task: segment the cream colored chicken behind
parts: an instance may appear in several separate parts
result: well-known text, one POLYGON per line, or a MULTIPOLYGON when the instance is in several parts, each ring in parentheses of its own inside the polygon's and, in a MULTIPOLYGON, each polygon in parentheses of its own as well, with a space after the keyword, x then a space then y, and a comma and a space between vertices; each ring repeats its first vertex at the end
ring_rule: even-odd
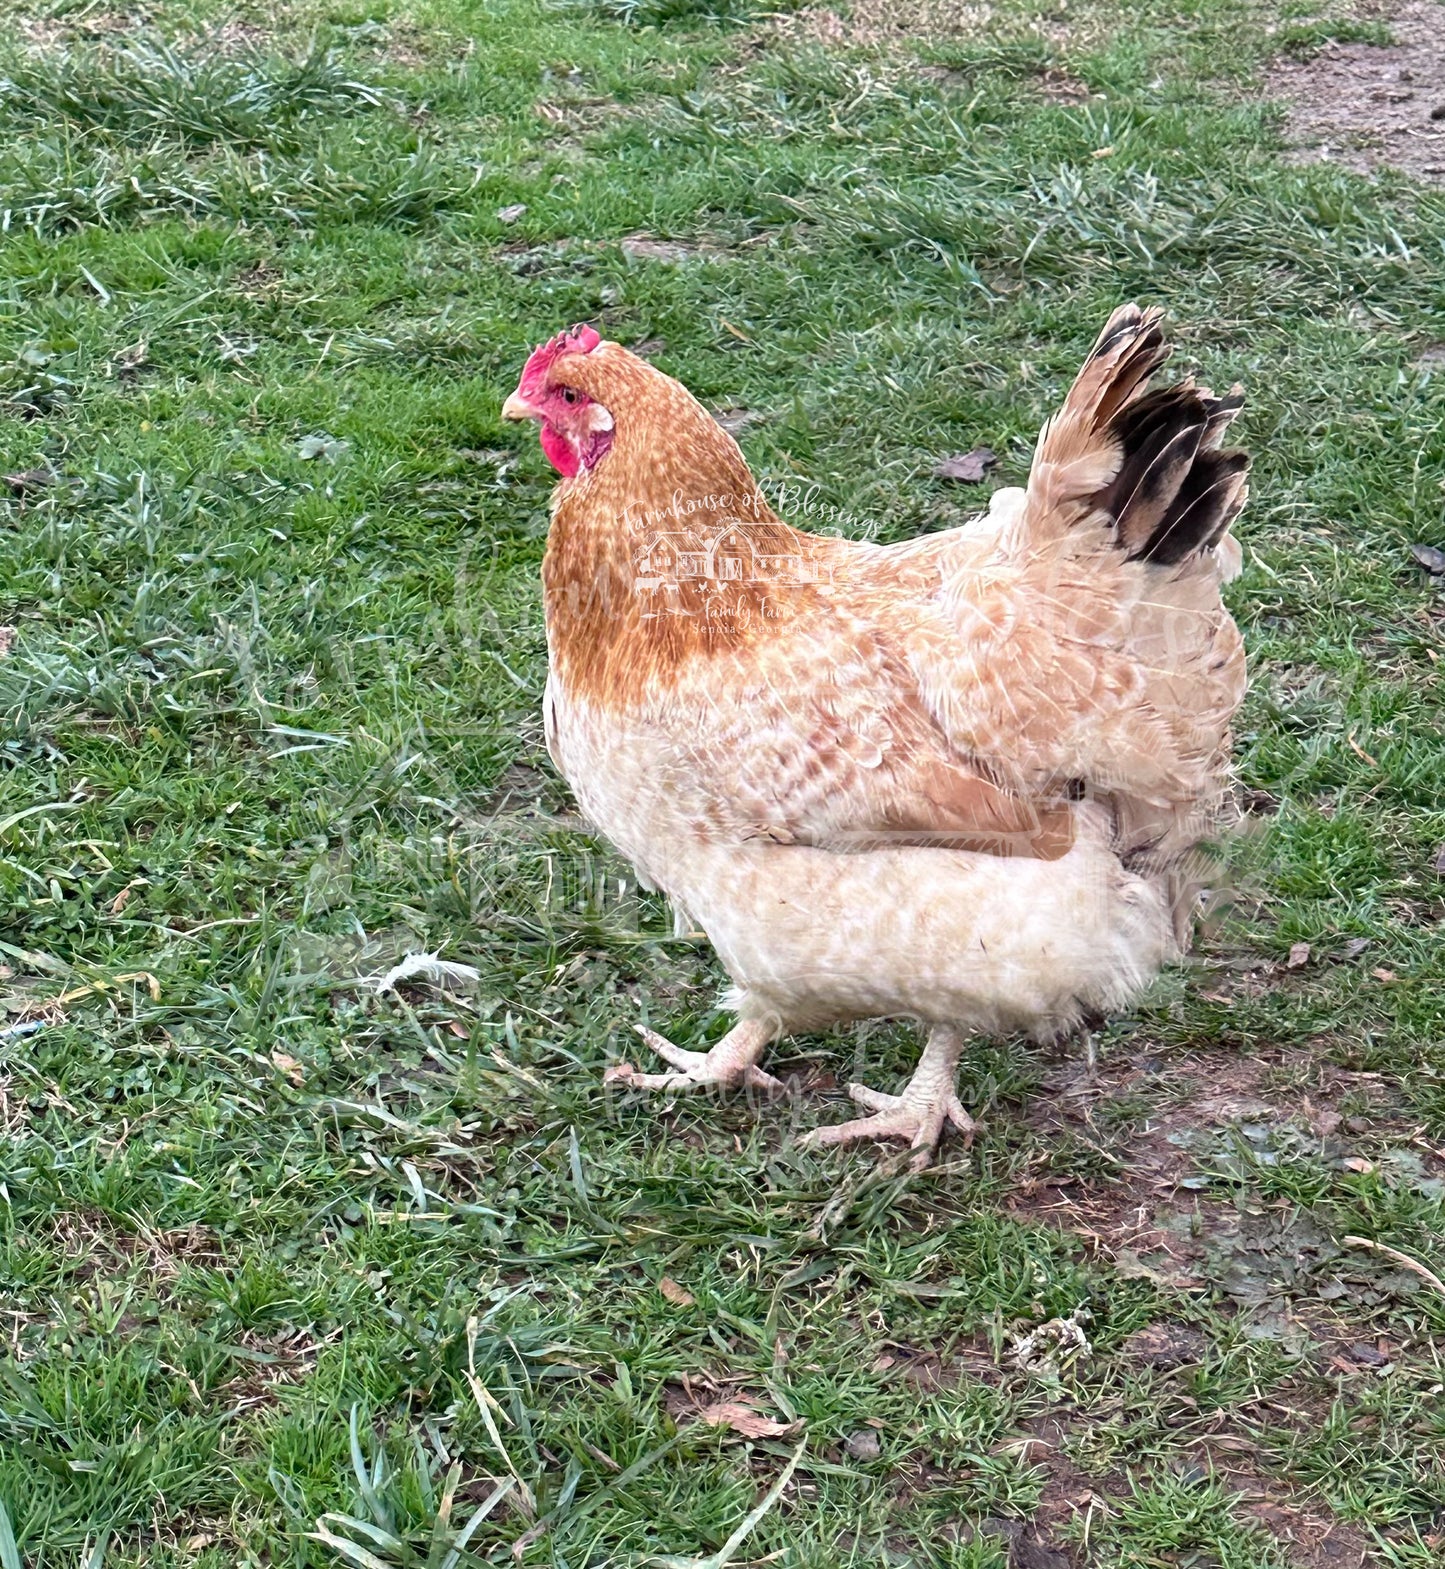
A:
POLYGON ((738 1023, 706 1054, 642 1033, 672 1071, 647 1074, 621 1062, 607 1076, 644 1089, 773 1084, 759 1061, 780 1036, 870 1017, 911 1016, 929 1028, 918 1070, 899 1096, 850 1085, 870 1116, 810 1135, 815 1143, 902 1137, 926 1160, 946 1124, 972 1129, 953 1081, 969 1033, 1024 1030, 1042 1039, 1127 1005, 1187 940, 1201 847, 1219 828, 1228 777, 1230 723, 1246 688, 1242 645, 1218 591, 1239 558, 1227 531, 1245 501, 1246 457, 1220 448, 1241 396, 1218 398, 1187 380, 1153 391, 1148 382, 1167 354, 1156 312, 1116 311, 1038 447, 1026 490, 998 492, 987 516, 964 528, 889 547, 794 531, 767 506, 735 443, 676 381, 584 327, 534 352, 503 414, 541 421, 543 447, 560 473, 543 573, 550 660, 545 712, 549 749, 588 818, 711 939, 732 980, 738 1023))

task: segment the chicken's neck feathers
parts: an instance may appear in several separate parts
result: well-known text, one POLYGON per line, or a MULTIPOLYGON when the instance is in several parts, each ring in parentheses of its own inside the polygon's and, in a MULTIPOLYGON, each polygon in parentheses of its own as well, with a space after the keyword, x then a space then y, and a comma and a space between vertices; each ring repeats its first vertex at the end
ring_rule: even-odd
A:
POLYGON ((700 651, 740 648, 792 618, 817 590, 814 564, 824 541, 789 527, 769 506, 735 442, 683 388, 631 358, 610 366, 608 380, 588 389, 612 408, 616 433, 612 448, 597 467, 557 486, 542 579, 553 670, 570 691, 615 708, 669 679, 682 664, 700 651))

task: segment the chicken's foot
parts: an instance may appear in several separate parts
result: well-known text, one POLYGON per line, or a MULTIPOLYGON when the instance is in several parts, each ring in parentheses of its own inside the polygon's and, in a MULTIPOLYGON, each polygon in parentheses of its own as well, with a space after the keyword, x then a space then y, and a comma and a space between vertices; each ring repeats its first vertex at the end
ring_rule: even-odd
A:
POLYGON ((654 1074, 642 1073, 626 1061, 612 1065, 604 1075, 604 1084, 620 1083, 636 1089, 681 1091, 713 1086, 727 1089, 742 1087, 776 1093, 784 1089, 781 1082, 756 1066, 764 1051, 777 1034, 776 1022, 763 1019, 741 1019, 709 1052, 701 1053, 680 1048, 646 1026, 633 1026, 654 1052, 678 1071, 654 1074))
POLYGON ((835 1126, 819 1128, 806 1135, 802 1142, 811 1149, 868 1139, 903 1139, 910 1143, 915 1153, 909 1167, 916 1171, 926 1168, 948 1122, 961 1131, 966 1146, 971 1143, 977 1125, 963 1107, 955 1089, 955 1070, 965 1042, 962 1033, 954 1026, 934 1025, 913 1076, 901 1094, 892 1096, 855 1083, 848 1086, 850 1097, 876 1114, 835 1126))

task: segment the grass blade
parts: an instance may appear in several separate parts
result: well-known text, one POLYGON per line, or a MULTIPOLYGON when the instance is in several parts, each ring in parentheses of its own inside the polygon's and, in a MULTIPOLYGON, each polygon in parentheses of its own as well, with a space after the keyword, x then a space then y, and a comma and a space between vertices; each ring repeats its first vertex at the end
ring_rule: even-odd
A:
POLYGON ((318 1523, 318 1529, 306 1535, 310 1538, 332 1548, 360 1569, 395 1569, 394 1565, 387 1562, 350 1540, 337 1536, 318 1523))
POLYGON ((351 1409, 349 1423, 350 1457, 360 1492, 376 1523, 384 1527, 390 1526, 390 1513, 377 1492, 384 1474, 384 1449, 378 1444, 374 1468, 368 1468, 361 1446, 359 1430, 359 1407, 354 1404, 351 1409))
POLYGON ((0 1498, 0 1569, 24 1569, 20 1556, 15 1535, 5 1503, 0 1498))
POLYGON ((806 1438, 796 1450, 773 1486, 716 1553, 706 1558, 693 1558, 670 1556, 659 1557, 649 1560, 665 1569, 724 1569, 756 1526, 777 1502, 803 1457, 807 1444, 806 1438))
POLYGON ((463 1552, 476 1531, 495 1509, 517 1486, 515 1479, 508 1478, 499 1483, 473 1514, 456 1538, 449 1553, 442 1563, 441 1569, 457 1569, 463 1552))

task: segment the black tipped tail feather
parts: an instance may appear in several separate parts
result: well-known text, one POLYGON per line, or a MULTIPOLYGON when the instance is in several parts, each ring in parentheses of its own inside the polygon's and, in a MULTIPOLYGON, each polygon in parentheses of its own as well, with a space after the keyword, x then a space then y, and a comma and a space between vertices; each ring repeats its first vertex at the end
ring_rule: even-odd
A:
POLYGON ((1220 449, 1226 430, 1244 403, 1240 387, 1221 398, 1187 378, 1172 386, 1149 390, 1149 381, 1168 356, 1158 310, 1142 311, 1132 303, 1115 312, 1097 341, 1044 444, 1058 440, 1063 456, 1096 445, 1115 454, 1108 481, 1088 495, 1090 512, 1102 511, 1114 520, 1116 539, 1130 558, 1173 566, 1220 541, 1244 505, 1249 458, 1243 451, 1220 449))
POLYGON ((1226 427, 1244 403, 1238 388, 1222 399, 1188 381, 1145 393, 1122 409, 1108 428, 1123 452, 1119 475, 1099 498, 1099 504, 1114 517, 1118 536, 1131 558, 1175 565, 1192 552, 1215 545, 1242 508, 1249 460, 1244 452, 1218 450, 1226 427))

